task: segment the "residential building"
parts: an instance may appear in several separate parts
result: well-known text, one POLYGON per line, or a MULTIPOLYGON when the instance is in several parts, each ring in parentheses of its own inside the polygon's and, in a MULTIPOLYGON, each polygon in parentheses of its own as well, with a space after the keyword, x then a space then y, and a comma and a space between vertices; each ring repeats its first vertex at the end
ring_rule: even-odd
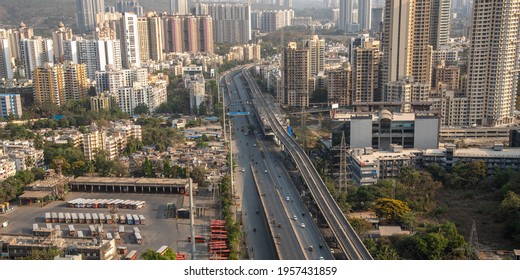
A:
POLYGON ((282 80, 281 90, 277 94, 277 102, 285 106, 294 107, 308 107, 309 101, 309 80, 310 76, 309 61, 309 49, 298 49, 296 42, 291 42, 282 50, 282 60, 281 64, 282 80))
POLYGON ((451 0, 431 0, 430 32, 430 44, 433 48, 433 50, 438 50, 442 46, 447 45, 449 41, 450 19, 450 14, 451 0))
POLYGON ((46 103, 54 104, 60 106, 65 102, 65 83, 63 70, 63 66, 60 64, 47 63, 41 67, 38 67, 34 69, 33 83, 34 97, 35 102, 41 104, 48 104, 46 103))
POLYGON ((372 18, 371 20, 372 12, 372 0, 358 0, 358 18, 359 30, 363 30, 366 31, 370 30, 371 26, 371 24, 372 18))
POLYGON ((90 100, 91 110, 98 112, 100 111, 98 110, 109 110, 111 107, 112 99, 113 99, 109 92, 105 92, 92 97, 90 97, 90 100))
POLYGON ((16 173, 16 165, 14 161, 10 159, 6 158, 0 158, 0 181, 3 181, 9 177, 14 176, 16 173))
POLYGON ((116 4, 115 10, 120 13, 124 13, 128 12, 136 14, 138 16, 143 16, 144 14, 144 10, 142 6, 140 5, 139 1, 134 0, 128 1, 119 0, 116 4))
POLYGON ((190 110, 191 114, 197 114, 200 107, 205 101, 206 97, 205 90, 205 80, 203 74, 197 74, 193 75, 184 75, 184 84, 185 88, 189 89, 190 95, 190 110))
POLYGON ((5 93, 7 94, 0 94, 0 117, 5 118, 3 119, 10 117, 21 118, 22 116, 22 104, 20 94, 5 93))
POLYGON ((150 112, 152 112, 162 103, 166 101, 166 81, 161 81, 151 85, 143 84, 136 82, 133 83, 133 86, 127 87, 123 87, 118 89, 118 103, 123 112, 133 115, 135 107, 140 104, 144 104, 148 106, 150 112))
POLYGON ((432 88, 439 87, 443 86, 449 89, 455 90, 459 90, 460 78, 460 67, 456 66, 450 66, 446 67, 445 65, 441 64, 435 68, 433 81, 432 88))
POLYGON ((380 26, 383 22, 383 8, 381 7, 375 7, 373 8, 372 9, 371 20, 370 31, 375 32, 379 32, 380 30, 380 26))
POLYGON ((7 34, 7 38, 9 42, 10 47, 12 56, 16 62, 16 66, 21 65, 23 61, 22 57, 21 48, 21 39, 30 39, 34 37, 34 33, 32 28, 28 27, 24 22, 20 22, 18 28, 13 28, 8 30, 7 34))
POLYGON ((76 0, 77 23, 77 27, 81 33, 86 33, 94 30, 97 24, 96 19, 96 14, 104 12, 105 9, 104 0, 76 0))
POLYGON ((188 0, 170 0, 170 14, 183 15, 188 15, 189 13, 188 4, 188 0))
POLYGON ((215 42, 220 43, 243 44, 247 43, 252 39, 251 30, 251 5, 247 3, 197 3, 194 8, 194 15, 210 15, 213 21, 213 34, 215 42))
POLYGON ((354 6, 355 2, 350 0, 340 0, 339 3, 339 22, 338 29, 342 30, 346 32, 352 32, 354 31, 352 27, 353 20, 352 17, 354 9, 354 6))
POLYGON ((53 30, 52 39, 53 39, 54 59, 54 63, 62 63, 65 61, 64 42, 67 40, 72 40, 72 29, 70 28, 66 28, 62 22, 60 22, 57 28, 58 29, 53 30))
POLYGON ((6 38, 1 38, 0 36, 0 79, 4 79, 6 80, 11 79, 14 77, 13 66, 11 62, 12 52, 11 48, 10 47, 9 40, 6 38))
POLYGON ((505 124, 512 122, 517 93, 518 71, 520 64, 518 46, 520 15, 520 0, 475 0, 473 6, 473 15, 471 21, 470 44, 468 58, 468 68, 467 95, 469 99, 469 120, 470 124, 493 126, 505 124))
POLYGON ((138 31, 138 20, 136 14, 126 12, 122 15, 120 24, 122 29, 121 36, 121 45, 122 63, 123 67, 128 68, 135 66, 136 67, 140 67, 141 61, 139 45, 139 41, 140 35, 138 31))
POLYGON ((327 97, 328 105, 337 104, 342 107, 351 105, 352 96, 351 95, 351 70, 350 67, 327 70, 328 84, 327 93, 327 97))
POLYGON ((149 82, 148 75, 146 68, 136 68, 117 70, 109 67, 106 71, 100 71, 96 72, 96 92, 100 94, 107 91, 113 96, 117 96, 119 88, 126 87, 132 87, 134 83, 146 84, 149 82))
POLYGON ((42 66, 45 62, 46 58, 43 45, 43 39, 40 37, 35 37, 32 39, 23 39, 20 41, 21 51, 21 58, 22 64, 24 71, 25 78, 29 79, 33 79, 32 72, 38 67, 42 66))
POLYGON ((185 52, 196 53, 202 52, 209 53, 213 53, 214 32, 213 25, 213 19, 209 16, 196 16, 186 15, 184 16, 175 15, 163 17, 164 31, 164 49, 166 53, 181 53, 185 52))
POLYGON ((358 103, 371 102, 376 101, 375 97, 379 95, 378 83, 379 67, 380 62, 379 41, 375 40, 365 40, 362 46, 352 50, 352 103, 358 103))
POLYGON ((309 73, 311 77, 315 76, 319 73, 324 71, 325 55, 325 40, 318 37, 318 35, 313 35, 311 38, 303 41, 303 48, 308 48, 309 52, 309 73))

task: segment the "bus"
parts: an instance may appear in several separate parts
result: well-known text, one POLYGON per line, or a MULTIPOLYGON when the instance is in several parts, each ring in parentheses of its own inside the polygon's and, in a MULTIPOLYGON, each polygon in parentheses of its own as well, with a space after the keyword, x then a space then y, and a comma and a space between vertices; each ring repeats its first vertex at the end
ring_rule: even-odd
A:
POLYGON ((52 222, 51 216, 50 212, 46 212, 45 215, 45 223, 49 223, 52 222))
POLYGON ((79 223, 82 224, 86 223, 84 214, 82 213, 80 213, 78 214, 79 218, 79 223))
POLYGON ((79 230, 81 231, 77 231, 77 237, 80 238, 84 238, 84 236, 83 231, 79 230))
MULTIPOLYGON (((205 242, 205 238, 202 236, 195 236, 195 243, 203 243, 205 242)), ((191 242, 191 236, 188 236, 188 242, 191 242)))
POLYGON ((89 225, 89 227, 90 233, 92 237, 96 237, 97 236, 97 232, 94 226, 95 225, 89 225))
POLYGON ((120 235, 123 234, 124 234, 125 230, 124 226, 120 225, 119 228, 119 230, 118 231, 120 235))
POLYGON ((75 229, 73 225, 68 225, 69 234, 72 238, 73 237, 77 234, 76 233, 75 229))
POLYGON ((65 213, 65 222, 68 223, 72 223, 72 218, 70 213, 65 213))
POLYGON ((93 223, 95 224, 99 223, 99 219, 97 214, 95 213, 93 213, 92 216, 93 223))
POLYGON ((99 222, 100 224, 104 224, 106 222, 105 215, 102 213, 100 213, 99 216, 99 222))
POLYGON ((86 212, 85 217, 86 224, 91 224, 92 222, 92 218, 90 214, 91 213, 87 213, 86 212))
POLYGON ((156 252, 162 256, 164 255, 168 248, 168 246, 166 245, 164 245, 160 247, 156 252))
POLYGON ((146 224, 146 220, 144 216, 145 215, 139 215, 140 222, 142 225, 146 224))
POLYGON ((139 215, 133 214, 132 216, 134 224, 138 225, 140 224, 140 220, 138 216, 139 215))
POLYGON ((140 233, 140 231, 138 227, 133 227, 134 234, 136 232, 140 233))
POLYGON ((65 218, 64 213, 60 213, 62 212, 58 213, 58 222, 61 223, 65 223, 65 218))
POLYGON ((78 217, 76 213, 71 213, 72 224, 73 223, 79 223, 79 221, 78 217))
POLYGON ((59 221, 58 218, 58 214, 56 212, 52 212, 51 217, 52 217, 52 221, 53 223, 57 223, 59 221))
POLYGON ((136 260, 137 258, 137 250, 133 250, 131 251, 126 255, 125 260, 136 260))
POLYGON ((138 232, 133 233, 135 234, 135 236, 137 244, 141 244, 142 242, 142 238, 140 233, 138 232))
POLYGON ((126 224, 126 216, 122 214, 119 216, 119 223, 122 224, 126 224))
POLYGON ((135 224, 132 222, 134 222, 131 214, 126 214, 126 223, 130 225, 135 224))

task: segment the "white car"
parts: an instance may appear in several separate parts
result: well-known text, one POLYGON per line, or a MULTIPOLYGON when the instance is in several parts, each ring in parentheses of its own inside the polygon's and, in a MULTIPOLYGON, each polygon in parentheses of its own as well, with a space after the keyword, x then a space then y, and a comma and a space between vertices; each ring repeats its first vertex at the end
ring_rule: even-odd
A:
POLYGON ((253 144, 254 147, 257 147, 257 144, 253 144))
POLYGON ((303 223, 302 222, 300 226, 302 227, 300 228, 305 228, 305 224, 303 223))
POLYGON ((268 173, 268 170, 263 171, 266 173, 268 173))
POLYGON ((297 221, 297 216, 295 214, 293 217, 294 222, 295 221, 297 221))
POLYGON ((245 168, 243 168, 242 167, 241 172, 245 172, 245 168))
POLYGON ((290 201, 290 197, 286 197, 286 201, 290 201))

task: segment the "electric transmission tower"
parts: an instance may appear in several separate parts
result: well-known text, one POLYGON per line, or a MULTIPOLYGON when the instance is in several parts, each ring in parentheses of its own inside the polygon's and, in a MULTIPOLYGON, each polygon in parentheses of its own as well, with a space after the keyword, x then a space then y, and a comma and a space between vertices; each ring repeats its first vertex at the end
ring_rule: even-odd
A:
POLYGON ((344 132, 343 131, 340 147, 340 151, 339 182, 339 190, 338 194, 342 192, 348 193, 347 186, 348 188, 347 169, 347 149, 344 132))

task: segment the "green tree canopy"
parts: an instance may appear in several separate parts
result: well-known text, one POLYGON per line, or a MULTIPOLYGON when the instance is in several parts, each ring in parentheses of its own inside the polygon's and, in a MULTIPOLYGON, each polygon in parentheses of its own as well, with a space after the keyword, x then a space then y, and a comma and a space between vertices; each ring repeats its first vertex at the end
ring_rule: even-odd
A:
POLYGON ((144 260, 174 260, 176 259, 176 255, 173 250, 174 249, 168 248, 162 255, 156 252, 155 250, 151 249, 146 250, 145 252, 141 254, 140 258, 144 260))
POLYGON ((407 204, 405 202, 398 200, 385 198, 381 198, 376 201, 374 209, 378 217, 382 218, 391 223, 402 223, 407 214, 411 211, 407 204))

